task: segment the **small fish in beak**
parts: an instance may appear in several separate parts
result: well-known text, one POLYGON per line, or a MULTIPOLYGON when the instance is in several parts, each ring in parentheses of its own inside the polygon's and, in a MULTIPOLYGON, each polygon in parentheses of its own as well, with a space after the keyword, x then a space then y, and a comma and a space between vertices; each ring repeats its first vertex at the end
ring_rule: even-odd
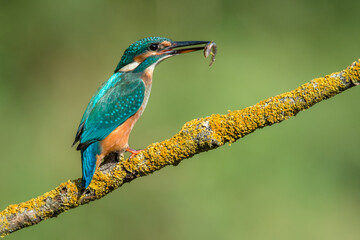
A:
POLYGON ((210 54, 211 56, 211 60, 209 66, 210 66, 214 63, 217 52, 217 47, 215 42, 209 42, 211 43, 207 43, 204 49, 204 55, 206 59, 210 54))

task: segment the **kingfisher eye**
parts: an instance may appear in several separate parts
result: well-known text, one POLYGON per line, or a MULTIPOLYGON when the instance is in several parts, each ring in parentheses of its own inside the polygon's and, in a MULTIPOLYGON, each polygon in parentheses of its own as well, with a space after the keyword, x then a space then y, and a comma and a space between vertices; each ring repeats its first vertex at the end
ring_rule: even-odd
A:
POLYGON ((150 50, 155 51, 158 49, 158 44, 151 44, 149 47, 150 50))

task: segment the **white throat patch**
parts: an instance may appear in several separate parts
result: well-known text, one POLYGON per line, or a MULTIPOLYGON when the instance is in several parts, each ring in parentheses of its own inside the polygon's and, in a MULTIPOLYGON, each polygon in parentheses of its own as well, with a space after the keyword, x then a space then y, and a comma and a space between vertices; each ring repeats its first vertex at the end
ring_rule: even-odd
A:
POLYGON ((151 65, 147 68, 146 67, 146 71, 147 71, 152 74, 156 65, 165 59, 170 57, 173 55, 167 55, 169 56, 164 56, 164 57, 160 59, 156 62, 151 65))

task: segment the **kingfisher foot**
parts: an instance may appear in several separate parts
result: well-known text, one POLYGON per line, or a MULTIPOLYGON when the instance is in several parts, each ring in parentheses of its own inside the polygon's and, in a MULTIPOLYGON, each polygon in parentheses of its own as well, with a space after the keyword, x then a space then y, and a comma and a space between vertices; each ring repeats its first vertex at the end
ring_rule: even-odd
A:
POLYGON ((124 150, 131 153, 131 156, 128 158, 130 159, 137 155, 138 154, 142 151, 143 151, 143 149, 137 150, 133 149, 128 147, 129 148, 127 148, 124 150))

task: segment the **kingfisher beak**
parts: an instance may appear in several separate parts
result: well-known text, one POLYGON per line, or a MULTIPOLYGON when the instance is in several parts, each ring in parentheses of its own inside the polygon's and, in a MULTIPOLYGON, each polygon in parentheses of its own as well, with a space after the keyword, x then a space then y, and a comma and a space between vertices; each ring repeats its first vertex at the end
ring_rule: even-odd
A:
POLYGON ((164 49, 168 55, 177 55, 179 54, 192 52, 204 49, 206 44, 210 43, 210 41, 176 41, 178 42, 173 42, 170 46, 164 49), (203 46, 196 46, 198 45, 205 45, 203 46), (193 47, 188 47, 191 46, 193 47))

